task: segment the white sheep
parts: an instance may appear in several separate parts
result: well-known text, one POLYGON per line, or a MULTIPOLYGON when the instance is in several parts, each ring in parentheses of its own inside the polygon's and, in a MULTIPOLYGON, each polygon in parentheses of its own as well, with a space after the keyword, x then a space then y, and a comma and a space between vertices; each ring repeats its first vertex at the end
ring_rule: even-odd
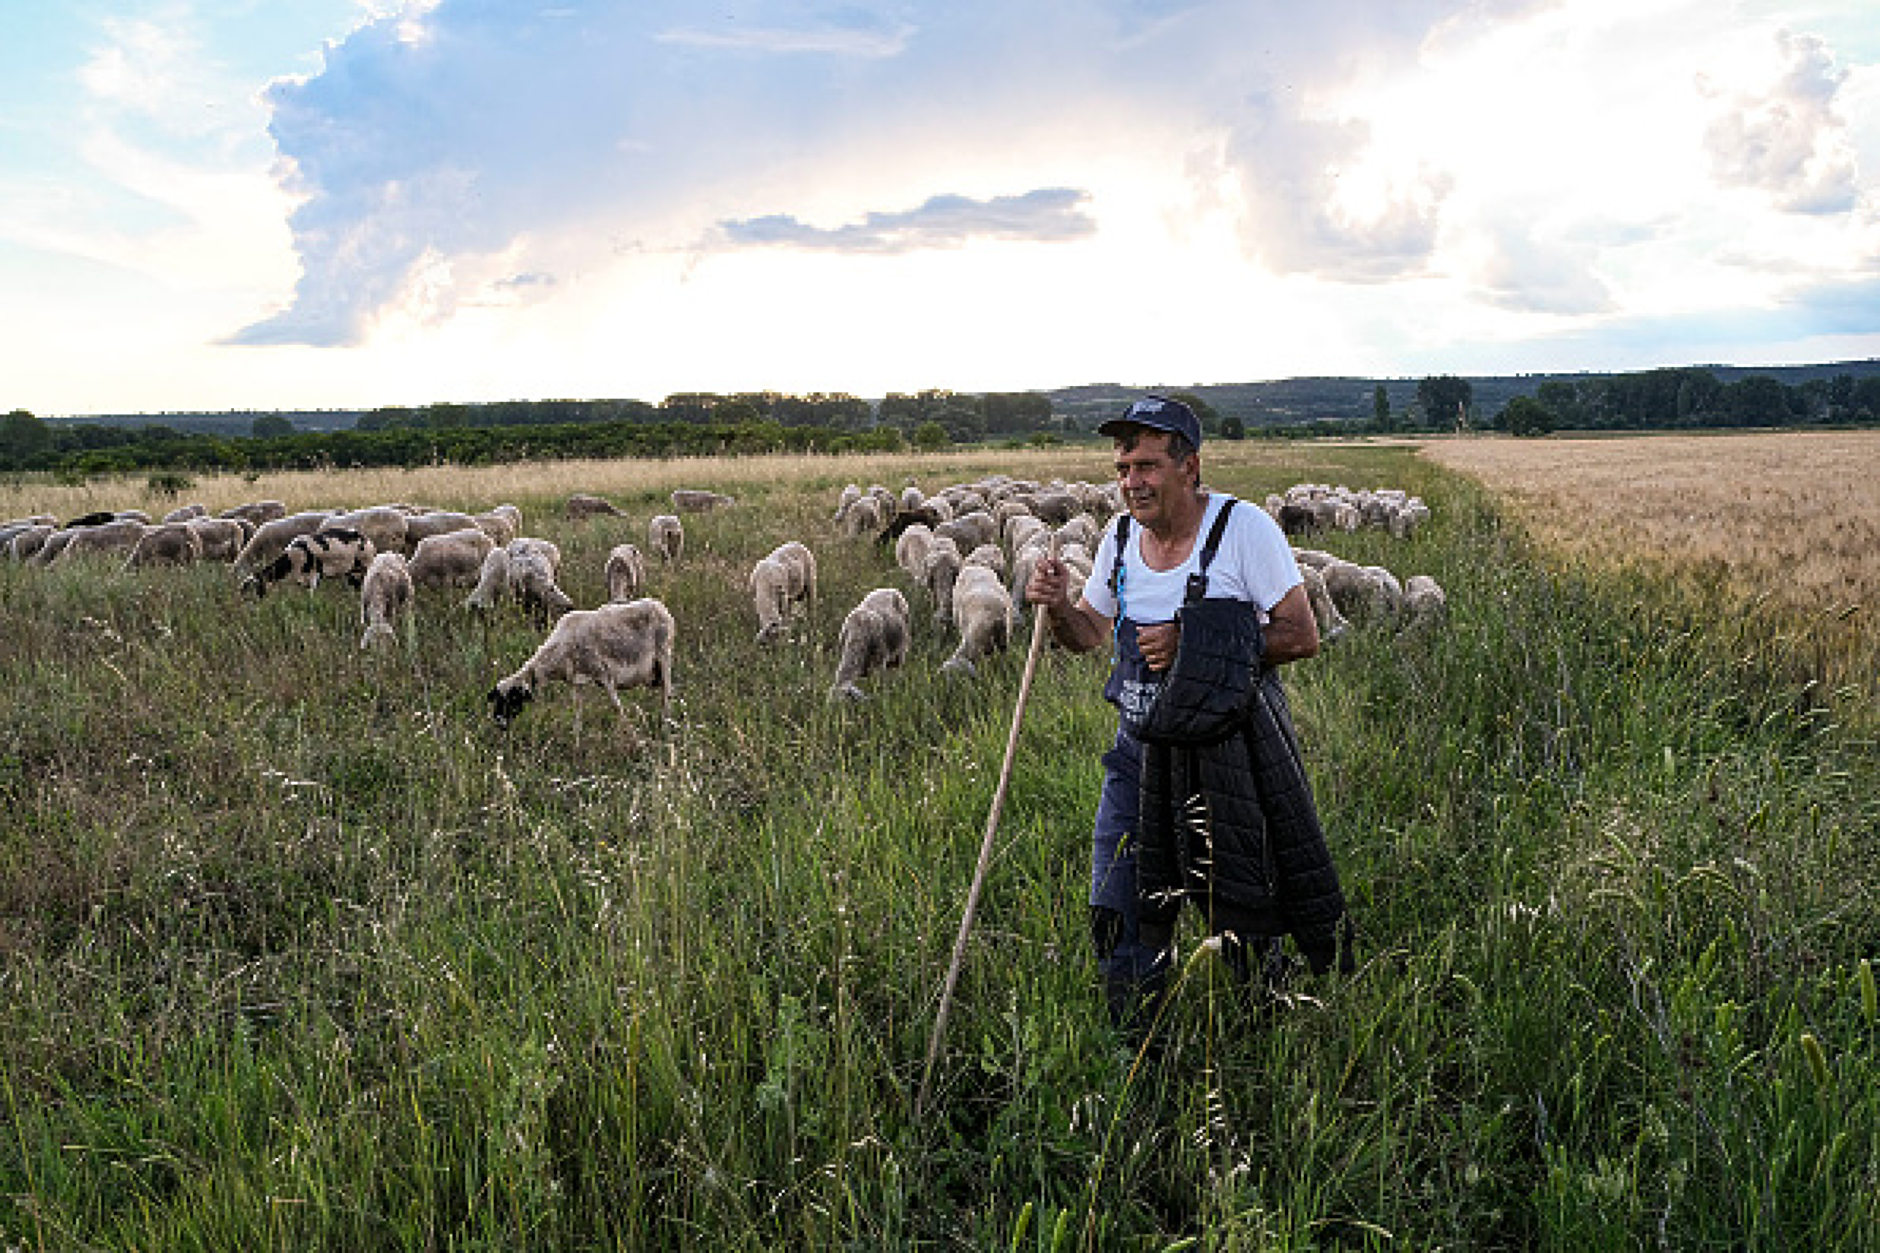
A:
POLYGON ((669 514, 660 514, 650 519, 648 526, 648 544, 650 551, 657 554, 667 563, 677 562, 682 554, 684 539, 683 527, 679 517, 669 514))
POLYGON ((540 618, 558 617, 573 608, 575 602, 557 585, 561 556, 558 546, 549 540, 532 537, 518 537, 507 545, 510 593, 526 610, 540 618))
POLYGON ((1406 633, 1419 634, 1433 629, 1447 618, 1446 592, 1432 576, 1416 575, 1409 578, 1404 585, 1402 612, 1404 621, 1401 630, 1406 633))
POLYGON ((926 524, 917 523, 910 526, 897 538, 895 546, 895 558, 897 566, 911 578, 918 580, 923 577, 934 542, 934 534, 926 524))
POLYGON ((409 537, 411 515, 401 508, 391 505, 379 505, 334 515, 327 525, 357 531, 371 541, 376 551, 390 551, 405 552, 413 541, 409 537))
MULTIPOLYGON (((63 534, 67 536, 65 542, 47 560, 64 560, 82 554, 130 554, 150 528, 146 523, 129 518, 120 517, 114 520, 95 525, 68 528, 63 534)), ((47 547, 51 549, 53 540, 49 538, 47 547)))
POLYGON ((435 510, 411 515, 407 521, 404 551, 410 556, 415 556, 417 548, 424 540, 434 537, 447 535, 470 529, 482 530, 474 516, 465 512, 446 510, 435 510))
POLYGON ((497 682, 487 696, 497 725, 506 728, 546 681, 562 681, 574 687, 578 720, 581 686, 590 683, 605 691, 625 724, 626 714, 617 689, 636 686, 658 687, 662 693, 662 718, 670 718, 675 627, 671 612, 657 599, 644 598, 623 604, 608 604, 592 610, 573 610, 563 616, 523 666, 497 682))
POLYGON ((1334 642, 1346 633, 1349 623, 1340 612, 1329 593, 1319 567, 1301 562, 1299 567, 1310 608, 1314 615, 1319 637, 1327 644, 1334 642))
POLYGON ((1007 646, 1016 628, 1017 616, 1014 601, 997 572, 983 565, 968 564, 962 566, 953 587, 952 619, 960 632, 960 642, 955 652, 941 667, 943 672, 952 675, 972 675, 978 661, 1007 646))
POLYGON ((475 612, 489 612, 498 608, 509 597, 511 578, 509 556, 506 547, 492 547, 483 560, 475 587, 463 603, 465 609, 475 612))
POLYGON ((644 557, 636 545, 629 543, 617 544, 609 553, 604 571, 609 601, 623 603, 636 599, 647 581, 644 557))
POLYGON ((380 640, 393 640, 396 636, 395 622, 402 614, 409 623, 414 592, 407 561, 402 552, 388 551, 377 553, 367 570, 361 589, 361 618, 364 628, 360 643, 360 649, 367 649, 380 640))
POLYGON ((884 587, 872 590, 845 617, 839 633, 840 660, 830 692, 831 699, 864 700, 866 695, 860 686, 861 680, 883 670, 898 668, 906 660, 910 639, 909 610, 905 597, 897 588, 884 587))
POLYGON ((815 558, 806 545, 789 540, 755 563, 747 581, 759 622, 757 642, 765 644, 772 642, 784 632, 787 618, 795 608, 813 606, 816 592, 817 574, 815 558))
POLYGON ((471 525, 466 528, 440 535, 429 536, 419 541, 410 554, 409 573, 415 587, 422 589, 439 587, 472 585, 478 581, 486 557, 495 547, 494 541, 480 528, 471 525))
POLYGON ((1359 621, 1368 620, 1393 624, 1402 610, 1403 590, 1397 579, 1387 569, 1377 566, 1359 566, 1348 561, 1334 560, 1319 569, 1330 598, 1345 618, 1359 621))
POLYGON ((176 508, 165 514, 161 520, 162 524, 187 522, 192 519, 206 517, 209 512, 206 506, 199 503, 193 503, 176 508))
POLYGON ((931 546, 921 580, 935 606, 933 620, 938 626, 950 626, 953 621, 953 593, 962 563, 962 555, 956 543, 950 539, 936 536, 931 546))

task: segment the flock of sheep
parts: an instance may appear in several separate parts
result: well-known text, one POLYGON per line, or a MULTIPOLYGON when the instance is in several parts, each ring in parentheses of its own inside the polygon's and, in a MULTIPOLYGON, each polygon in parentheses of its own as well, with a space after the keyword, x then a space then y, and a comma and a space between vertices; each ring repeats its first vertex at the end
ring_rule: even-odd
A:
MULTIPOLYGON (((215 561, 229 563, 244 591, 259 597, 281 582, 310 588, 341 578, 360 591, 361 649, 392 640, 411 622, 417 589, 469 588, 465 608, 484 613, 513 602, 552 629, 532 655, 487 694, 493 717, 505 727, 546 681, 600 686, 623 716, 619 688, 657 687, 670 711, 675 625, 665 604, 643 595, 648 557, 632 542, 613 546, 605 565, 607 604, 580 610, 559 585, 561 550, 550 540, 520 534, 522 514, 506 503, 477 514, 403 504, 290 513, 279 501, 261 501, 212 515, 201 505, 186 506, 153 523, 142 511, 102 512, 65 522, 39 515, 0 524, 0 556, 45 565, 79 554, 122 554, 126 569, 215 561)), ((1007 647, 1016 631, 1031 570, 1050 551, 1082 578, 1089 576, 1101 536, 1122 507, 1117 485, 1058 481, 1040 483, 997 474, 933 492, 851 484, 842 491, 831 522, 839 537, 888 547, 911 590, 930 605, 933 626, 958 638, 941 671, 970 676, 984 658, 1007 647)), ((1444 614, 1444 591, 1427 575, 1401 582, 1384 567, 1355 565, 1319 549, 1297 548, 1297 556, 1322 638, 1336 641, 1356 619, 1418 629, 1444 614)), ((912 608, 901 586, 879 586, 867 592, 842 620, 831 699, 864 700, 863 682, 905 662, 913 635, 912 608)), ((1430 512, 1420 500, 1395 491, 1352 493, 1341 487, 1303 484, 1266 499, 1265 507, 1291 535, 1378 525, 1407 538, 1430 512)), ((789 540, 755 562, 746 581, 762 645, 785 639, 792 618, 815 604, 817 561, 808 544, 789 540)), ((648 521, 647 553, 669 565, 683 557, 684 527, 678 514, 736 505, 733 497, 683 488, 671 494, 673 509, 648 521)), ((622 512, 601 497, 577 493, 564 503, 564 516, 575 523, 622 512)))

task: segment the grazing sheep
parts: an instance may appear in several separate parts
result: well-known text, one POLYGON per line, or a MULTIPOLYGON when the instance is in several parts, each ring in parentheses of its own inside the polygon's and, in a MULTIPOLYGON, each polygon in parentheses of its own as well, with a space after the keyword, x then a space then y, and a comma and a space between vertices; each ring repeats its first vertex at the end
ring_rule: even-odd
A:
POLYGON ((163 523, 151 528, 141 536, 126 562, 126 570, 155 565, 181 566, 193 564, 201 559, 203 547, 200 535, 187 521, 163 523))
POLYGON ((830 692, 831 699, 864 700, 866 695, 859 685, 861 680, 883 670, 897 668, 905 661, 910 641, 909 610, 905 597, 897 588, 884 587, 872 590, 845 617, 839 632, 840 660, 830 692))
POLYGON ((840 522, 848 509, 863 495, 862 490, 858 484, 851 482, 845 486, 840 495, 837 506, 832 515, 832 520, 840 522))
POLYGON ((1331 600, 1346 618, 1358 621, 1395 622, 1401 612, 1403 597, 1401 585, 1387 569, 1375 566, 1362 567, 1346 561, 1333 561, 1319 570, 1331 600))
POLYGON ((34 523, 15 529, 7 542, 7 549, 13 561, 23 563, 33 556, 56 530, 54 525, 47 523, 34 523))
POLYGON ((411 542, 410 531, 411 515, 396 506, 380 505, 339 514, 330 519, 328 526, 357 531, 371 541, 375 550, 405 552, 411 542))
POLYGON ((426 537, 418 542, 410 555, 409 573, 415 587, 420 589, 472 585, 478 582, 485 558, 495 547, 494 541, 482 529, 472 526, 445 534, 426 537))
POLYGON ((963 561, 963 566, 979 565, 991 570, 1002 580, 1008 575, 1008 563, 1004 553, 996 544, 984 543, 969 551, 963 561))
POLYGON ((574 608, 574 601, 557 585, 561 556, 558 546, 548 540, 521 536, 507 544, 510 592, 527 611, 541 620, 557 617, 574 608))
POLYGON ((627 715, 617 693, 620 687, 655 686, 662 690, 662 717, 670 717, 675 624, 671 614, 660 601, 648 598, 621 604, 608 604, 592 610, 573 610, 563 616, 529 659, 516 671, 498 681, 487 695, 496 725, 506 728, 545 681, 558 680, 574 686, 578 719, 580 684, 593 684, 605 691, 624 722, 627 715))
POLYGON ((1067 491, 1042 491, 1031 499, 1031 511, 1050 526, 1062 526, 1081 510, 1081 506, 1076 496, 1067 491))
POLYGON ((1336 641, 1346 633, 1349 623, 1334 603, 1319 568, 1313 565, 1301 563, 1300 570, 1309 605, 1314 615, 1318 632, 1322 641, 1329 644, 1336 641))
POLYGON ((253 528, 258 529, 273 521, 286 517, 288 512, 284 503, 277 500, 265 500, 235 506, 218 514, 219 518, 244 520, 253 528))
POLYGON ((935 534, 952 539, 960 546, 962 552, 970 552, 981 545, 996 543, 998 536, 998 524, 991 514, 982 508, 956 514, 954 518, 933 527, 935 534))
POLYGON ((670 500, 674 510, 681 513, 688 512, 707 512, 722 506, 736 505, 735 498, 712 491, 689 489, 677 489, 671 493, 670 500))
POLYGON ((150 528, 143 522, 127 518, 119 518, 105 523, 68 529, 69 538, 59 551, 54 554, 57 559, 66 560, 81 554, 130 554, 150 528))
POLYGON ((895 542, 895 558, 897 566, 911 578, 918 580, 922 578, 934 543, 934 534, 928 526, 916 523, 907 528, 895 542))
POLYGON ((1405 581, 1402 611, 1404 620, 1401 631, 1410 634, 1420 634, 1433 629, 1444 621, 1447 615, 1446 592, 1432 576, 1416 575, 1405 581))
POLYGON ((983 565, 970 564, 962 566, 953 587, 953 619, 962 636, 956 651, 941 667, 942 672, 951 675, 972 675, 979 660, 1007 647, 1016 627, 1017 615, 1013 599, 996 572, 983 565))
POLYGON ((233 562, 252 534, 255 527, 242 518, 202 517, 189 520, 185 525, 196 534, 201 548, 200 560, 227 563, 233 562))
POLYGON ((593 495, 577 493, 568 498, 564 506, 564 514, 567 520, 573 522, 583 522, 599 516, 626 516, 624 512, 603 498, 593 495))
POLYGON ((649 549, 660 556, 667 563, 674 563, 681 557, 684 539, 683 527, 678 516, 667 514, 653 516, 649 521, 648 528, 649 549))
POLYGON ((364 626, 359 648, 367 649, 380 640, 390 641, 396 637, 395 620, 401 615, 410 620, 413 595, 413 586, 407 561, 402 552, 388 551, 376 554, 368 568, 361 587, 361 620, 364 626))
POLYGON ((636 545, 622 542, 609 552, 605 567, 605 578, 610 602, 624 603, 636 599, 647 581, 644 557, 636 545))
POLYGON ((493 547, 485 556, 479 571, 478 581, 464 603, 466 609, 476 612, 494 611, 509 595, 511 576, 508 552, 505 547, 493 547))
POLYGON ((863 495, 850 504, 841 514, 839 520, 841 535, 852 539, 879 535, 890 522, 880 498, 868 495, 863 495))
POLYGON ((747 581, 754 603, 759 623, 757 643, 770 644, 784 632, 787 617, 796 607, 812 605, 815 599, 817 575, 815 558, 806 546, 795 540, 778 547, 755 564, 747 581))
POLYGON ((293 539, 314 533, 331 519, 333 512, 325 510, 309 510, 281 516, 259 524, 234 560, 234 571, 237 576, 246 576, 274 562, 293 539))
POLYGON ((473 515, 473 521, 478 528, 484 530, 498 546, 506 546, 518 536, 518 528, 515 522, 507 512, 492 510, 473 515))
POLYGON ((288 579, 310 590, 316 588, 321 580, 343 577, 355 587, 359 586, 376 552, 372 542, 356 530, 330 527, 293 539, 274 562, 248 576, 242 585, 258 597, 264 595, 270 584, 288 579))
POLYGON ((460 511, 437 510, 410 516, 407 521, 404 550, 409 557, 415 555, 417 546, 428 538, 446 535, 469 529, 483 530, 474 516, 460 511))
POLYGON ((1034 539, 1049 533, 1049 526, 1037 516, 1026 512, 1008 515, 1003 527, 1003 544, 1007 552, 1016 555, 1034 539))
POLYGON ((197 503, 192 503, 173 510, 166 514, 160 521, 164 524, 186 522, 192 519, 209 516, 207 506, 197 503))
POLYGON ((936 536, 930 549, 921 580, 935 606, 933 617, 935 624, 944 627, 953 624, 953 592, 962 564, 962 556, 956 542, 936 536))

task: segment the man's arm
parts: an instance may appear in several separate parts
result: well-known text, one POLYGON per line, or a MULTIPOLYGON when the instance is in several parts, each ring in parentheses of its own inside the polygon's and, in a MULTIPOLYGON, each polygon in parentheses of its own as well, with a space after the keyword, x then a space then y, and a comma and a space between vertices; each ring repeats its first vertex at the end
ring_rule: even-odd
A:
POLYGON ((1303 582, 1293 587, 1269 612, 1269 619, 1264 631, 1266 663, 1275 666, 1313 657, 1319 649, 1320 637, 1303 582))

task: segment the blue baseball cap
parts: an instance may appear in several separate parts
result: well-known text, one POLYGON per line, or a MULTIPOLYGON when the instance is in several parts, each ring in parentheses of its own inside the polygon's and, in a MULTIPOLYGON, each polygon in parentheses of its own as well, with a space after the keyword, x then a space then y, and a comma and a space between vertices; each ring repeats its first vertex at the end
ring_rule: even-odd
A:
POLYGON ((1115 437, 1125 433, 1129 427, 1141 427, 1178 434, 1184 437, 1192 447, 1199 449, 1202 442, 1200 423, 1193 411, 1180 401, 1154 395, 1149 395, 1133 403, 1123 415, 1107 420, 1097 428, 1099 434, 1115 437))

